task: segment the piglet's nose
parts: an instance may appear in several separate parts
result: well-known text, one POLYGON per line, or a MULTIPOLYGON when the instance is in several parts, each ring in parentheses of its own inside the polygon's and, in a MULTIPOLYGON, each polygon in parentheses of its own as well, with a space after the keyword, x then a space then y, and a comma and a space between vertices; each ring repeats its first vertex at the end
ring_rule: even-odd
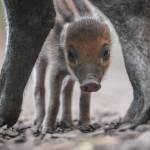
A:
POLYGON ((83 83, 82 83, 80 87, 82 91, 87 92, 95 92, 99 90, 101 86, 100 85, 98 82, 91 80, 93 81, 87 81, 83 83))

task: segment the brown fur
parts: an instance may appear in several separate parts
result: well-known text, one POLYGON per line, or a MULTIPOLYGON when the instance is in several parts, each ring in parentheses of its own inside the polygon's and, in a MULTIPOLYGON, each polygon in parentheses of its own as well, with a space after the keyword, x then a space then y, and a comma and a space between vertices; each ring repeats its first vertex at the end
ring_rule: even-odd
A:
MULTIPOLYGON (((43 123, 42 129, 42 133, 51 132, 55 129, 56 125, 56 120, 59 109, 60 103, 60 99, 61 89, 62 87, 62 93, 63 109, 62 120, 61 124, 63 128, 67 126, 67 127, 72 125, 71 102, 72 95, 74 83, 74 79, 72 77, 75 77, 79 81, 81 90, 80 103, 80 125, 90 128, 90 99, 91 95, 90 92, 96 92, 100 87, 100 83, 109 65, 110 60, 109 56, 111 44, 111 40, 110 31, 108 25, 100 18, 95 18, 94 16, 96 12, 92 10, 97 11, 91 3, 87 0, 54 0, 55 7, 56 13, 56 21, 55 26, 48 37, 45 43, 37 64, 35 69, 35 73, 37 78, 35 84, 35 104, 38 106, 35 108, 40 108, 40 104, 44 104, 43 98, 40 94, 39 95, 40 91, 36 91, 36 87, 40 87, 40 89, 44 89, 44 82, 39 85, 39 81, 44 79, 40 79, 41 76, 37 75, 39 73, 38 68, 42 69, 42 64, 41 60, 45 59, 46 60, 50 61, 51 68, 50 73, 50 101, 49 106, 43 121, 43 117, 39 118, 35 118, 35 128, 38 130, 43 123), (73 76, 68 80, 66 81, 64 86, 64 82, 66 75, 73 76)), ((37 116, 42 116, 44 113, 40 110, 44 109, 37 109, 37 116)), ((43 78, 44 78, 45 72, 41 72, 43 78)))
MULTIPOLYGON (((100 65, 106 68, 108 67, 110 59, 106 60, 108 61, 103 61, 103 59, 99 59, 99 57, 98 57, 100 54, 103 46, 106 45, 111 46, 111 41, 110 32, 108 27, 106 24, 102 23, 99 22, 90 18, 89 19, 85 19, 81 21, 77 22, 76 22, 68 27, 66 41, 65 53, 66 53, 70 46, 75 48, 79 56, 81 61, 86 61, 88 64, 88 60, 90 62, 95 61, 100 65)), ((70 65, 72 65, 71 63, 70 65)))

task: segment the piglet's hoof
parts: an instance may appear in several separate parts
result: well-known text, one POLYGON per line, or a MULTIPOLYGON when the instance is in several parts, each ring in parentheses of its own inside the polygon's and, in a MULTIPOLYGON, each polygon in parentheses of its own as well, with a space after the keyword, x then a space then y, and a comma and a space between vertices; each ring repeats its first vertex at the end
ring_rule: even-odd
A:
POLYGON ((64 120, 60 122, 57 122, 56 129, 57 134, 58 133, 62 133, 70 131, 73 129, 73 125, 71 121, 64 121, 64 120))
POLYGON ((34 122, 34 123, 32 127, 32 134, 35 136, 39 136, 41 134, 42 126, 41 127, 42 122, 38 122, 37 120, 35 121, 34 122))
POLYGON ((56 129, 53 127, 43 126, 41 132, 40 136, 41 140, 43 140, 47 134, 53 134, 54 133, 56 129))
POLYGON ((96 123, 92 123, 94 124, 89 124, 81 125, 79 126, 79 130, 84 133, 94 132, 96 129, 100 128, 100 125, 96 123))
POLYGON ((47 126, 43 126, 41 132, 42 135, 51 134, 53 134, 55 132, 56 128, 54 127, 47 126))
POLYGON ((58 122, 56 126, 57 128, 68 129, 72 127, 72 125, 73 127, 72 122, 66 121, 60 121, 62 122, 58 122))

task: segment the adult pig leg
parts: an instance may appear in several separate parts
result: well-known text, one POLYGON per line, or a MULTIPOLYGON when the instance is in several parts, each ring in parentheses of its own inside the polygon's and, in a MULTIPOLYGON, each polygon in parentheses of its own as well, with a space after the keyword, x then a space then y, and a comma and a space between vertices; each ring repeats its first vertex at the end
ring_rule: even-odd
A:
POLYGON ((127 70, 133 89, 134 99, 125 117, 124 121, 127 122, 132 122, 137 124, 146 123, 150 118, 149 112, 150 108, 150 66, 150 48, 149 50, 150 44, 149 46, 150 38, 150 28, 149 24, 150 20, 149 21, 150 15, 150 1, 146 0, 140 1, 142 0, 133 0, 132 2, 129 0, 124 1, 122 0, 115 1, 115 0, 110 1, 98 0, 93 0, 94 3, 103 11, 105 15, 107 15, 112 22, 120 38, 121 43, 122 45, 125 62, 127 70))
POLYGON ((16 123, 20 113, 21 109, 23 92, 31 72, 34 64, 37 58, 42 46, 45 39, 48 34, 50 29, 52 26, 52 22, 49 21, 52 19, 53 13, 53 9, 52 1, 48 0, 40 1, 42 0, 14 0, 16 1, 8 0, 3 0, 4 5, 9 29, 7 32, 7 50, 5 58, 0 77, 0 126, 6 125, 11 126, 16 123))

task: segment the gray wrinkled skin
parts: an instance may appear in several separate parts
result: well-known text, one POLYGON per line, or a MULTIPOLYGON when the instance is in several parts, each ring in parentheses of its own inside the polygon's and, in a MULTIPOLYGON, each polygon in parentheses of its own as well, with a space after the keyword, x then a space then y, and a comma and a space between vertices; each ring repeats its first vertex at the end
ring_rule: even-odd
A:
POLYGON ((4 0, 3 2, 5 9, 9 30, 7 32, 8 37, 7 44, 7 50, 5 60, 1 71, 0 80, 0 126, 5 125, 12 126, 17 120, 19 116, 21 110, 22 98, 24 89, 36 60, 47 35, 49 32, 53 24, 51 20, 52 20, 53 16, 53 9, 49 9, 52 5, 52 1, 31 0, 21 0, 23 1, 17 0, 13 1, 9 0, 4 0))
POLYGON ((106 16, 108 16, 114 25, 119 35, 123 49, 123 51, 125 62, 126 67, 134 92, 134 99, 125 117, 125 121, 129 122, 133 122, 136 124, 146 123, 150 118, 149 107, 150 109, 150 25, 149 27, 150 21, 150 1, 146 0, 135 0, 131 1, 127 0, 126 1, 116 0, 111 1, 105 0, 94 0, 92 1, 96 4, 100 6, 98 7, 103 11, 106 16))

